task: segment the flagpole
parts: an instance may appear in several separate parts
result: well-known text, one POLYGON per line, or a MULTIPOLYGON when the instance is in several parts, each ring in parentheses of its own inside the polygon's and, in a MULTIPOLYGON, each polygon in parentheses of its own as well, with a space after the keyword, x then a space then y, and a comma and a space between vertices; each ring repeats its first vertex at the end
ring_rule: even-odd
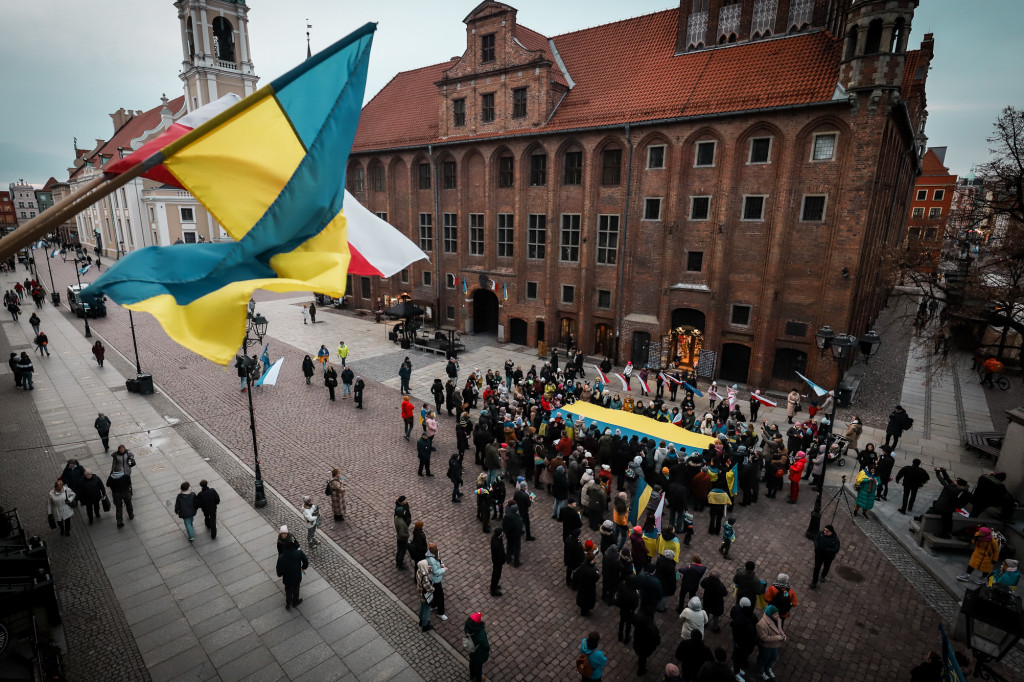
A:
POLYGON ((42 238, 60 224, 152 168, 162 162, 163 155, 157 154, 149 159, 130 168, 123 173, 116 175, 104 174, 83 186, 81 190, 64 199, 0 239, 0 260, 5 260, 29 244, 42 238))

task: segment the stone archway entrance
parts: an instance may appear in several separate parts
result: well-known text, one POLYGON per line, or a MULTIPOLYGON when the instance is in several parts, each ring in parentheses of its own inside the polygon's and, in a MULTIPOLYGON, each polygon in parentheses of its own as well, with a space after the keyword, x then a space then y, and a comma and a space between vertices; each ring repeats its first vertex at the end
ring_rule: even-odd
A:
POLYGON ((490 334, 498 332, 499 304, 498 299, 494 292, 484 289, 476 289, 473 294, 473 334, 490 334))

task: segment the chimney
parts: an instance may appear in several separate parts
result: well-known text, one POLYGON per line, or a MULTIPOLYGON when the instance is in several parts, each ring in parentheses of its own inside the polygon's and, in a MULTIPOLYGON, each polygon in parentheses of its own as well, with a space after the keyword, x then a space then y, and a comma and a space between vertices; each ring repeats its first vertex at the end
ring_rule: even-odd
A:
POLYGON ((123 127, 123 125, 129 121, 135 115, 130 111, 126 111, 123 107, 110 115, 112 119, 115 133, 123 127))

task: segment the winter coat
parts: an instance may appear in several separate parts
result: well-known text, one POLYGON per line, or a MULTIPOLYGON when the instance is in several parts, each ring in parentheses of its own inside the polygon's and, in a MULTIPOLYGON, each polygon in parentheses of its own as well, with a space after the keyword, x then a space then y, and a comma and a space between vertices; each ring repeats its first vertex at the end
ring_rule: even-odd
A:
POLYGON ((47 513, 52 514, 57 521, 63 521, 72 517, 74 512, 71 503, 75 502, 76 498, 75 492, 65 485, 63 491, 59 492, 52 489, 49 491, 48 500, 47 513))
POLYGON ((974 569, 979 571, 984 574, 992 573, 994 562, 998 559, 999 551, 999 544, 994 540, 976 540, 974 542, 974 548, 970 559, 969 566, 974 569))
MULTIPOLYGON (((698 603, 697 608, 692 608, 688 605, 680 614, 679 619, 683 621, 680 635, 682 640, 687 640, 691 638, 692 631, 699 630, 703 636, 705 627, 710 618, 708 613, 700 608, 698 603)), ((694 603, 693 598, 690 603, 694 603)))
POLYGON ((680 593, 686 593, 695 594, 700 584, 702 578, 708 567, 701 564, 696 564, 690 563, 681 570, 680 593))
POLYGON ((764 614, 758 622, 756 626, 756 632, 759 646, 766 648, 777 648, 781 647, 786 638, 781 625, 781 620, 778 622, 769 615, 764 614))
POLYGON ((432 452, 437 450, 432 446, 427 437, 421 437, 417 443, 417 451, 418 457, 421 462, 429 462, 432 452))
POLYGON ((98 502, 105 496, 105 489, 102 481, 98 476, 93 475, 89 478, 84 477, 80 483, 77 492, 80 501, 86 505, 98 502))
POLYGON ((829 538, 822 530, 815 539, 814 544, 815 554, 820 553, 825 556, 833 558, 837 555, 840 549, 840 540, 834 532, 829 538))
POLYGON ((309 565, 308 559, 300 547, 296 544, 279 554, 276 569, 277 575, 282 578, 285 584, 294 584, 301 583, 303 572, 309 565))
POLYGON ((845 431, 844 436, 849 442, 849 448, 855 450, 859 449, 858 447, 859 439, 863 430, 862 424, 858 423, 850 423, 845 431))
POLYGON ((422 529, 414 529, 412 539, 408 546, 408 551, 410 556, 417 564, 425 558, 428 550, 428 545, 425 534, 422 529))
POLYGON ((656 625, 651 617, 644 613, 639 613, 634 620, 633 649, 639 657, 650 657, 661 643, 660 633, 656 625))
POLYGON ((572 533, 564 539, 563 548, 563 561, 565 566, 570 569, 574 570, 581 566, 584 560, 585 555, 583 547, 579 540, 579 533, 572 533))
POLYGON ((471 617, 468 617, 464 625, 464 632, 466 636, 470 637, 475 646, 475 650, 469 654, 470 661, 474 664, 481 665, 488 660, 490 651, 489 643, 484 623, 473 621, 471 617))
POLYGON ((801 395, 796 391, 791 391, 787 397, 787 417, 792 418, 798 411, 801 395))
POLYGON ((502 522, 502 529, 506 537, 511 541, 521 539, 524 533, 525 526, 523 520, 516 510, 509 508, 506 512, 502 522))
POLYGON ((312 377, 315 372, 315 367, 313 362, 311 358, 305 357, 302 362, 302 373, 307 379, 312 377))
POLYGON ((903 486, 907 488, 917 489, 925 485, 930 478, 929 474, 920 466, 908 465, 901 468, 895 478, 896 483, 902 482, 903 486))
POLYGON ((501 536, 496 535, 492 535, 490 546, 491 554, 491 560, 493 565, 499 566, 504 564, 507 558, 505 544, 501 536))
POLYGON ((174 510, 178 517, 183 519, 188 518, 193 518, 196 514, 198 506, 195 493, 191 491, 179 493, 176 499, 174 510))
POLYGON ((199 508, 203 511, 205 515, 214 514, 220 502, 219 494, 212 488, 208 487, 200 490, 196 497, 199 508))
POLYGON ((84 480, 85 469, 79 463, 74 466, 67 465, 60 476, 66 487, 77 493, 80 492, 81 484, 84 480))
POLYGON ((743 569, 735 574, 733 583, 736 585, 736 595, 737 601, 745 597, 750 599, 751 603, 755 603, 757 595, 761 592, 761 582, 754 572, 743 569))
POLYGON ((790 464, 788 477, 791 482, 799 482, 806 466, 806 459, 797 459, 790 464))
POLYGON ((655 567, 655 575, 661 583, 663 595, 667 597, 675 595, 676 589, 676 561, 661 554, 657 559, 655 567))
POLYGON ((661 584, 655 576, 645 572, 636 576, 633 581, 640 598, 640 609, 650 612, 654 611, 656 607, 664 596, 661 584))
POLYGON ((579 608, 583 611, 590 611, 594 608, 597 599, 596 592, 596 587, 599 580, 599 573, 592 561, 586 561, 583 565, 578 568, 573 575, 573 583, 577 590, 576 603, 579 608))
POLYGON ((710 575, 701 582, 701 587, 704 589, 702 602, 703 608, 707 613, 717 616, 721 616, 724 612, 724 600, 728 592, 721 580, 716 575, 710 575))
POLYGON ((332 512, 334 516, 343 516, 346 512, 345 487, 340 476, 332 478, 329 484, 331 492, 331 500, 332 512))
POLYGON ((732 631, 733 642, 740 647, 753 647, 757 641, 757 618, 755 615, 753 606, 743 607, 737 604, 730 611, 730 627, 732 631))
POLYGON ((682 679, 689 681, 695 680, 698 672, 704 663, 714 660, 712 651, 702 640, 682 639, 676 649, 675 654, 676 659, 680 661, 679 669, 684 676, 682 679))

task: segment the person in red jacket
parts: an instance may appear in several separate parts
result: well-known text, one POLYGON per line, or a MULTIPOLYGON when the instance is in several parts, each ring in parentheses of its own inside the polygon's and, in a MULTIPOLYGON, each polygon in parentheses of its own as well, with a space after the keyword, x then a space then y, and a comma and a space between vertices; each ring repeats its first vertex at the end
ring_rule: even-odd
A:
POLYGON ((404 437, 408 442, 410 439, 410 434, 413 428, 414 422, 414 416, 415 408, 408 395, 405 395, 401 404, 401 415, 404 422, 404 437))
POLYGON ((799 451, 796 455, 795 459, 790 465, 789 469, 790 491, 790 498, 787 502, 790 504, 796 504, 798 499, 801 475, 806 467, 806 455, 803 451, 799 451))

